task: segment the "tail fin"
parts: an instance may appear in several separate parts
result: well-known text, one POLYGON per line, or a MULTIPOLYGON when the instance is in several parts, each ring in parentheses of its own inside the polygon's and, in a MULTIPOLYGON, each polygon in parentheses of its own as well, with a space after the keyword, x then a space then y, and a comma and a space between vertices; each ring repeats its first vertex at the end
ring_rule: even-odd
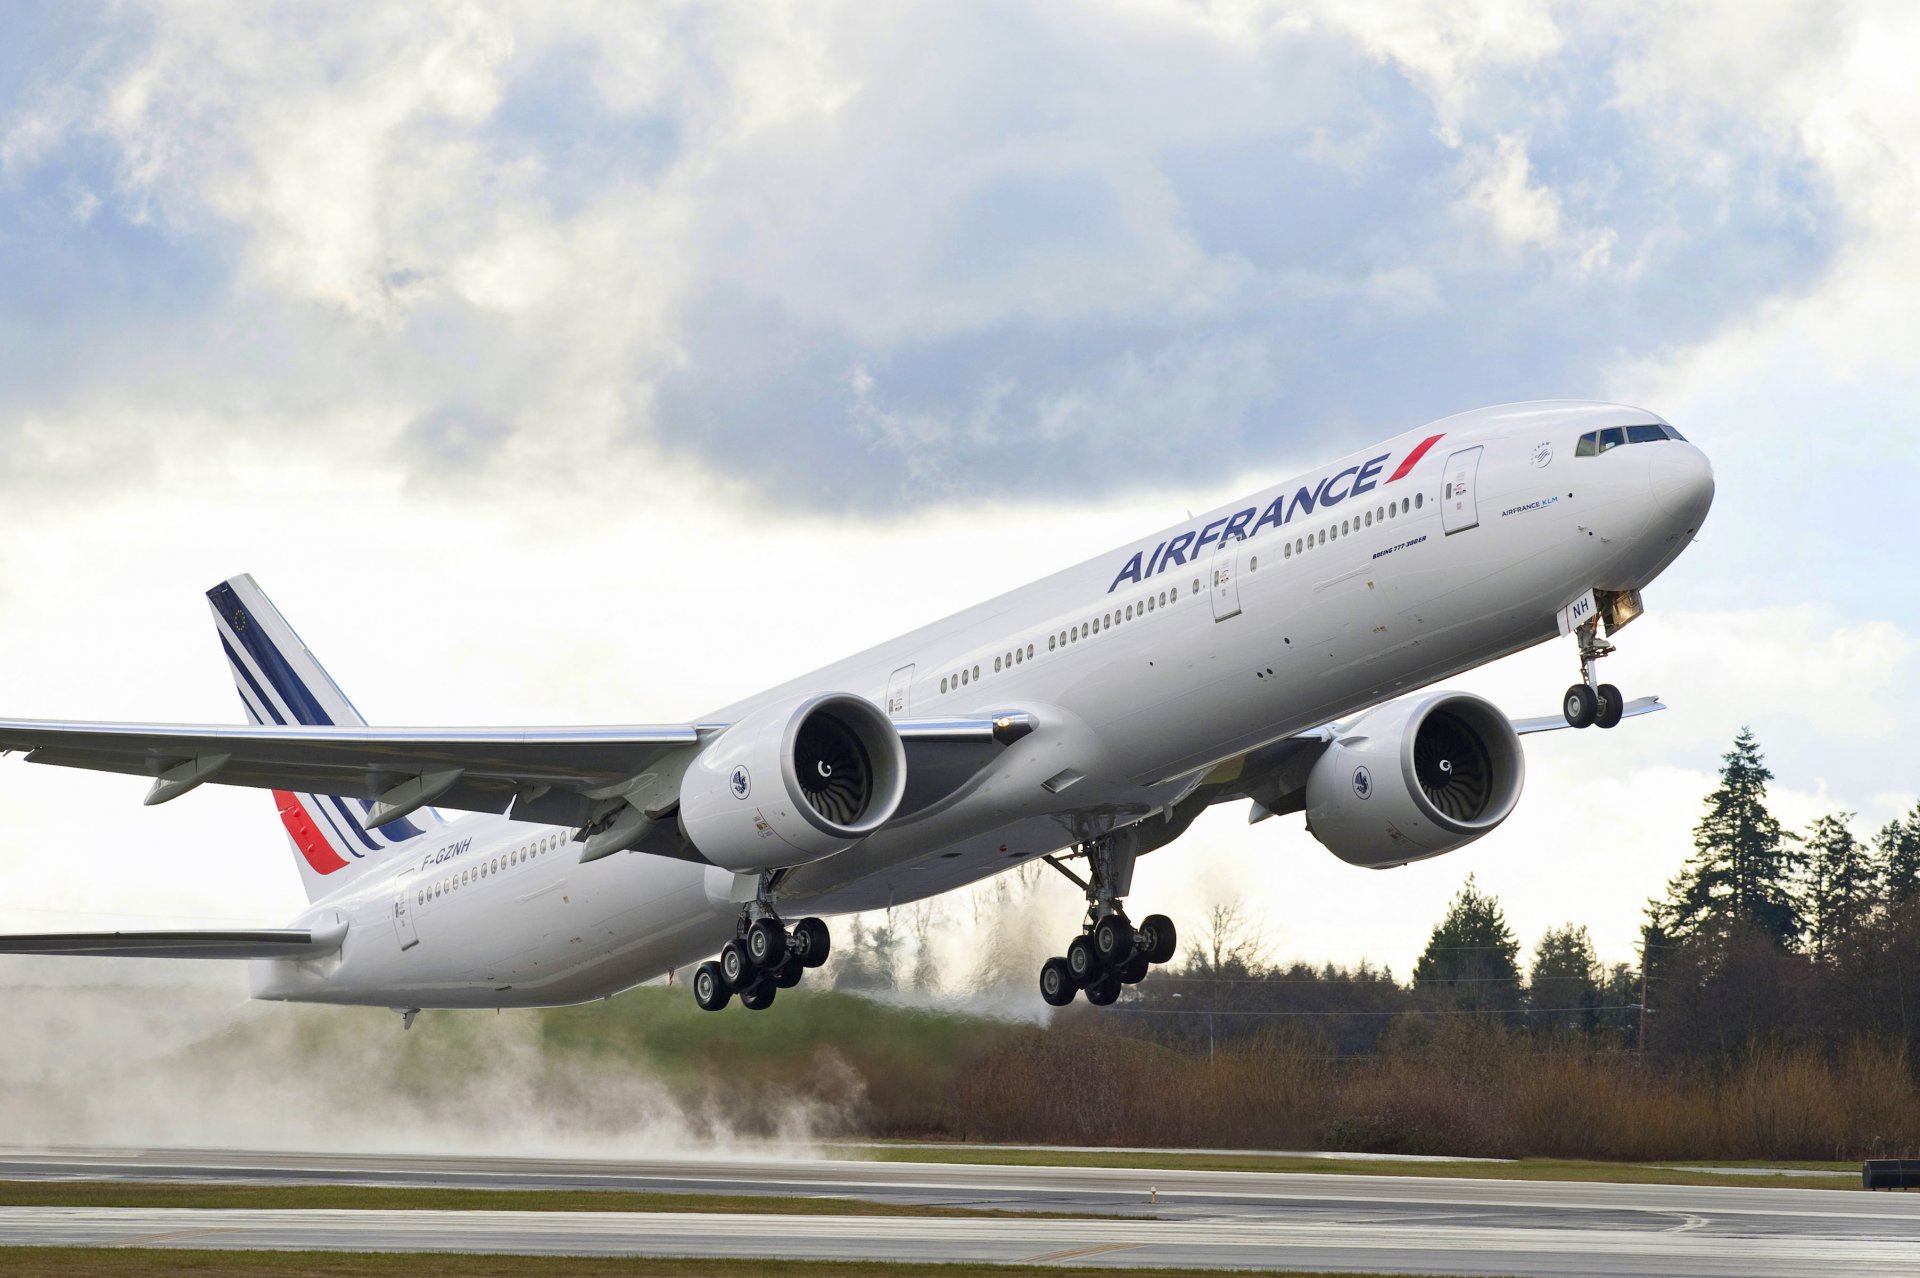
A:
MULTIPOLYGON (((367 723, 249 574, 242 574, 207 591, 217 631, 243 704, 253 722, 266 724, 361 725, 367 723)), ((371 806, 367 800, 274 791, 277 808, 297 853, 296 859, 310 901, 329 894, 370 865, 387 848, 418 836, 443 820, 429 809, 370 830, 362 826, 371 806)))

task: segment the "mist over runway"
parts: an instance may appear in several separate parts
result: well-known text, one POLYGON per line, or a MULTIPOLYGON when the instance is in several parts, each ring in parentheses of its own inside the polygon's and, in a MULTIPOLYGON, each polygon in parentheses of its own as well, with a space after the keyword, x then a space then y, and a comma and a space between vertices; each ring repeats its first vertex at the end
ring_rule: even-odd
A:
POLYGON ((1098 1219, 882 1217, 617 1212, 0 1208, 0 1244, 186 1247, 1001 1262, 1066 1261, 1080 1265, 1311 1268, 1452 1274, 1604 1276, 1671 1274, 1740 1278, 1920 1270, 1920 1200, 1908 1196, 1761 1187, 1645 1185, 1322 1174, 868 1162, 794 1156, 584 1160, 263 1153, 231 1150, 0 1152, 0 1178, 363 1185, 842 1197, 895 1204, 1079 1213, 1098 1219))

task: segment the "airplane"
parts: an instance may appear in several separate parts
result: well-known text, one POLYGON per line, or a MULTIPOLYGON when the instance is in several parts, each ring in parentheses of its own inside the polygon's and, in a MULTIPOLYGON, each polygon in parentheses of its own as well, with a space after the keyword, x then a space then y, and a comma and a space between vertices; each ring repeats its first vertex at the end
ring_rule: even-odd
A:
POLYGON ((1176 953, 1176 926, 1162 913, 1131 922, 1125 907, 1137 858, 1172 843, 1212 804, 1246 801, 1252 822, 1303 811, 1309 833, 1342 861, 1379 870, 1443 854, 1488 835, 1515 809, 1525 777, 1521 735, 1557 728, 1609 727, 1664 706, 1653 696, 1629 701, 1597 672, 1620 630, 1643 613, 1642 591, 1694 540, 1715 494, 1709 459, 1655 413, 1591 401, 1541 401, 1468 411, 1401 434, 686 723, 616 727, 380 728, 366 722, 250 576, 232 577, 207 593, 249 726, 0 720, 0 750, 34 762, 151 777, 146 803, 170 802, 210 782, 271 790, 310 903, 286 928, 0 936, 0 952, 247 959, 254 998, 391 1007, 409 1027, 420 1009, 549 1006, 596 1000, 697 961, 691 989, 699 1007, 765 1009, 830 954, 829 917, 923 899, 1041 858, 1086 896, 1084 923, 1037 976, 1046 1003, 1107 1005, 1176 953), (1513 720, 1482 697, 1433 685, 1513 652, 1572 636, 1579 672, 1556 716, 1513 720))

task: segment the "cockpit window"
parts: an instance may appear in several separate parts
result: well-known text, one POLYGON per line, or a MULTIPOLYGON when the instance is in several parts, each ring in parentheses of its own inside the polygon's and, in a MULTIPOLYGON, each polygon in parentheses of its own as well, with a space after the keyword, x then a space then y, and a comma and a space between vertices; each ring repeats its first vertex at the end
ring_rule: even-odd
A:
POLYGON ((1685 442, 1682 436, 1670 427, 1660 424, 1645 424, 1626 427, 1616 427, 1590 432, 1580 437, 1576 444, 1575 457, 1591 457, 1623 445, 1670 440, 1685 442))

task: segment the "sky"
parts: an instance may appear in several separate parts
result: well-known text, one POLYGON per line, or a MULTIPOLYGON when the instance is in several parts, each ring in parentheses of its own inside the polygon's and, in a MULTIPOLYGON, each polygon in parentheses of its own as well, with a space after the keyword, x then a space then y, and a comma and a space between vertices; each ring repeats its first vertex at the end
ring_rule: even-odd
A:
MULTIPOLYGON (((1141 865, 1132 905, 1188 919, 1239 898, 1277 958, 1388 963, 1402 976, 1466 875, 1499 897, 1524 944, 1566 920, 1588 924, 1605 960, 1630 960, 1643 906, 1679 868, 1723 751, 1750 724, 1776 772, 1776 810, 1792 826, 1844 809, 1866 834, 1920 799, 1920 768, 1904 726, 1920 715, 1920 617, 1910 550, 1920 404, 1920 11, 1902 3, 1191 3, 659 4, 430 2, 390 6, 15 0, 0 55, 0 698, 7 715, 185 721, 239 719, 200 593, 233 572, 252 571, 370 719, 391 724, 678 722, 1377 438, 1480 404, 1559 396, 1615 399, 1661 412, 1711 455, 1720 488, 1700 542, 1652 588, 1607 677, 1673 708, 1616 730, 1530 738, 1527 795, 1503 829, 1455 855, 1385 874, 1341 865, 1291 818, 1254 827, 1225 807, 1141 865)), ((0 763, 0 926, 9 930, 283 923, 302 900, 268 800, 215 788, 145 811, 139 781, 0 763)), ((1575 662, 1562 643, 1457 680, 1521 716, 1553 712, 1575 662)))

